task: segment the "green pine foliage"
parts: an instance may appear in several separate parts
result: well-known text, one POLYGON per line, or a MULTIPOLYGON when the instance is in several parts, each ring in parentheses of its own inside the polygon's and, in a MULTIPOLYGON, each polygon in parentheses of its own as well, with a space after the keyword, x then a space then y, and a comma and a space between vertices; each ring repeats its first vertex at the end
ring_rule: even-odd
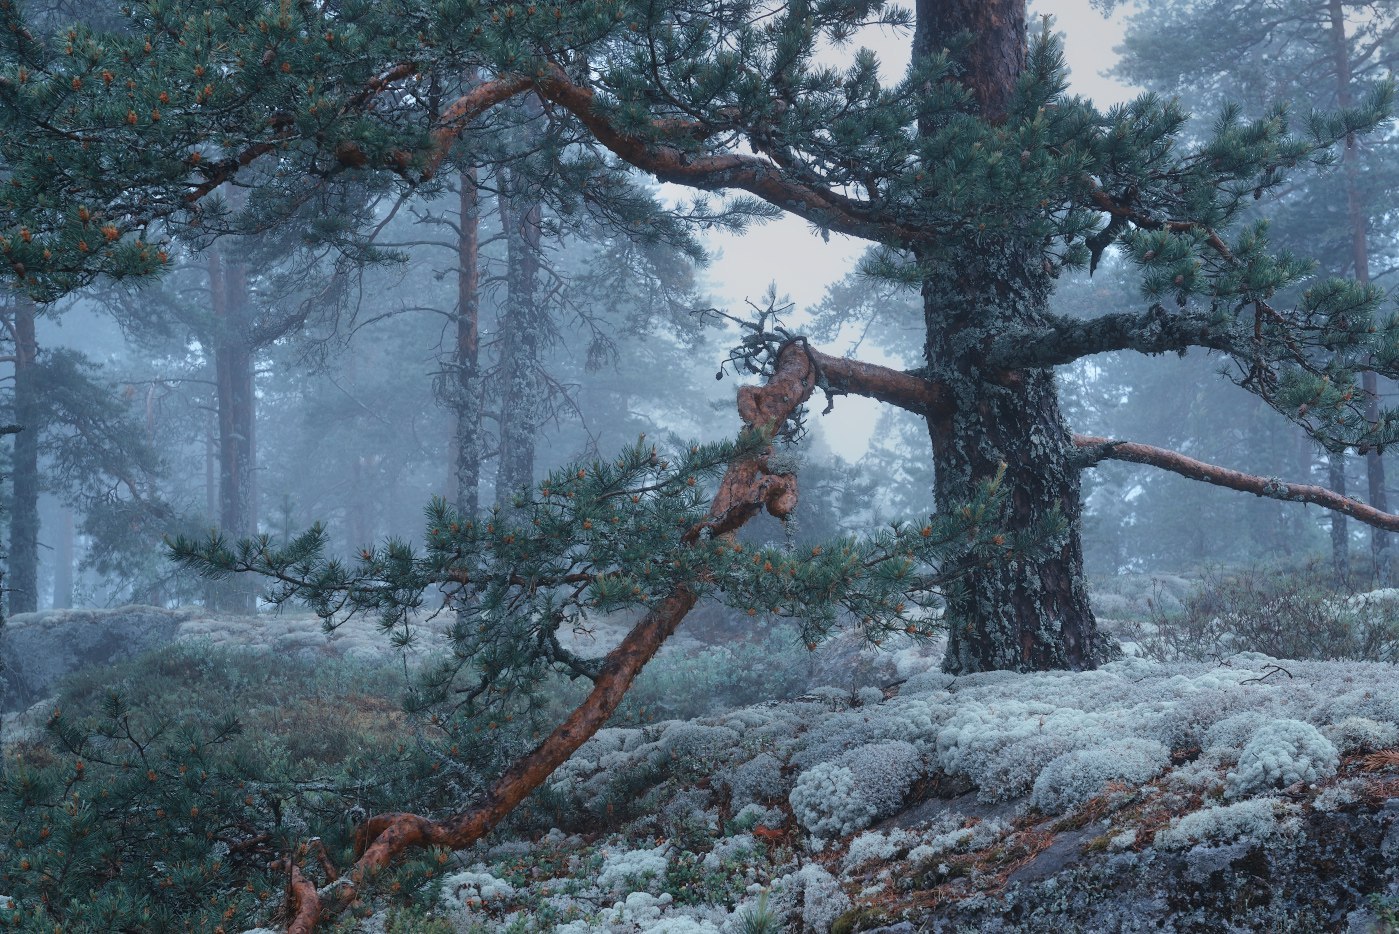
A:
POLYGON ((874 644, 900 633, 924 638, 937 631, 936 609, 960 576, 988 561, 1029 559, 1054 542, 1061 528, 1040 528, 1034 536, 1002 534, 1003 493, 995 482, 959 511, 914 522, 897 522, 863 537, 844 536, 797 550, 687 534, 707 519, 713 479, 735 458, 752 455, 769 441, 752 431, 735 441, 681 446, 667 452, 643 439, 611 460, 576 464, 554 472, 511 508, 473 519, 437 499, 427 509, 426 547, 392 539, 347 561, 328 555, 325 528, 316 526, 282 546, 267 536, 232 543, 216 533, 205 539, 176 538, 168 544, 174 561, 214 578, 250 570, 271 579, 270 602, 300 601, 316 611, 329 631, 354 614, 373 614, 394 644, 406 648, 418 638, 417 621, 444 594, 443 612, 456 611, 449 654, 425 668, 408 699, 409 710, 428 713, 460 750, 487 716, 495 728, 518 717, 521 734, 533 736, 544 723, 539 698, 552 680, 595 677, 602 659, 581 657, 562 645, 561 633, 588 630, 594 620, 616 613, 646 610, 680 587, 711 594, 748 616, 790 618, 798 624, 801 640, 813 647, 839 626, 854 625, 874 644))
MULTIPOLYGON (((0 910, 0 924, 17 931, 233 931, 268 922, 280 903, 285 878, 267 868, 272 859, 291 852, 309 836, 318 836, 337 861, 351 852, 355 808, 373 811, 408 801, 427 810, 444 807, 441 767, 403 728, 404 716, 391 699, 401 685, 401 675, 344 662, 330 664, 202 645, 180 645, 69 680, 40 735, 10 749, 0 790, 0 891, 15 902, 13 911, 0 910)), ((421 884, 434 853, 384 880, 421 884)))

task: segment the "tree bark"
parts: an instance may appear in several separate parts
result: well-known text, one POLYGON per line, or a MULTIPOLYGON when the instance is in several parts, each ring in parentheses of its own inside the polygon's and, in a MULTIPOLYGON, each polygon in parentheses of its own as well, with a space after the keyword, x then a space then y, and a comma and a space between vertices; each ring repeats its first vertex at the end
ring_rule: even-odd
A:
POLYGON ((447 376, 449 403, 453 418, 453 433, 450 455, 449 496, 463 515, 474 516, 480 508, 480 468, 483 454, 482 437, 483 398, 479 367, 479 328, 480 296, 478 171, 470 166, 459 173, 458 296, 454 353, 447 376))
MULTIPOLYGON (((1051 286, 1038 245, 1011 236, 971 245, 946 245, 923 258, 934 270, 923 283, 928 377, 940 386, 948 410, 928 416, 935 468, 935 499, 939 511, 959 508, 1005 464, 1005 484, 1010 494, 1009 531, 1036 533, 1057 510, 1067 522, 1067 532, 1046 557, 1036 561, 1016 560, 974 570, 948 597, 949 642, 943 668, 957 673, 996 670, 1091 669, 1106 655, 1084 584, 1080 527, 1080 479, 1071 434, 1061 415, 1052 368, 1029 368, 994 374, 985 367, 984 348, 1006 332, 1047 327, 1051 286)), ((985 120, 1002 121, 1028 54, 1024 4, 1016 0, 918 0, 914 61, 961 46, 962 82, 970 89, 985 120)))
POLYGON ((75 544, 74 516, 72 509, 66 506, 60 506, 55 556, 52 605, 54 609, 64 609, 71 608, 73 603, 75 544))
POLYGON ((32 612, 38 609, 38 552, 40 479, 38 466, 39 438, 42 420, 41 403, 35 384, 38 348, 35 331, 36 305, 26 295, 16 295, 13 300, 15 345, 14 388, 15 422, 23 429, 15 434, 12 482, 13 499, 9 527, 8 577, 6 581, 10 614, 32 612))
POLYGON ((931 378, 940 385, 946 410, 928 417, 935 467, 935 501, 940 512, 960 508, 1005 465, 1004 485, 1009 492, 1008 531, 1040 534, 1057 511, 1068 524, 1061 540, 1054 543, 1051 553, 1035 561, 1015 560, 973 570, 950 594, 946 614, 949 637, 944 669, 960 673, 998 669, 1029 670, 1093 668, 1106 655, 1084 584, 1080 524, 1080 472, 1073 460, 1073 438, 1061 415, 1052 369, 1018 370, 1014 379, 993 381, 983 369, 977 348, 988 324, 1002 329, 1006 320, 1031 324, 1044 309, 1050 291, 1035 248, 1014 241, 983 245, 923 285, 927 337, 926 355, 931 378))
MULTIPOLYGON (((516 492, 533 484, 536 437, 543 420, 546 390, 540 377, 540 343, 544 328, 538 295, 542 211, 537 197, 530 190, 531 186, 519 170, 506 169, 500 202, 501 221, 507 249, 507 295, 500 323, 499 391, 500 395, 500 437, 495 496, 497 506, 507 506, 516 492)), ((524 111, 532 120, 543 112, 538 96, 531 94, 525 97, 524 111)))
MULTIPOLYGON (((257 532, 257 515, 253 472, 255 468, 254 431, 255 412, 254 357, 250 332, 250 308, 246 265, 229 259, 222 249, 209 253, 209 271, 214 317, 212 332, 218 420, 219 520, 222 532, 233 540, 248 537, 257 532)), ((246 614, 256 611, 256 594, 247 582, 232 577, 218 599, 221 608, 246 614)))
MULTIPOLYGON (((1358 151, 1355 135, 1347 137, 1342 157, 1342 177, 1345 188, 1355 279, 1363 285, 1370 282, 1368 252, 1368 222, 1358 177, 1358 151)), ((1353 105, 1351 61, 1342 0, 1329 0, 1328 8, 1337 82, 1337 102, 1342 109, 1353 105)), ((1372 447, 1365 454, 1370 505, 1381 512, 1388 512, 1385 467, 1381 452, 1372 447)), ((1390 534, 1377 528, 1371 528, 1371 551, 1377 587, 1388 586, 1391 574, 1390 534)), ((1365 398, 1366 419, 1373 425, 1379 422, 1378 377, 1372 370, 1362 372, 1362 388, 1365 398)))

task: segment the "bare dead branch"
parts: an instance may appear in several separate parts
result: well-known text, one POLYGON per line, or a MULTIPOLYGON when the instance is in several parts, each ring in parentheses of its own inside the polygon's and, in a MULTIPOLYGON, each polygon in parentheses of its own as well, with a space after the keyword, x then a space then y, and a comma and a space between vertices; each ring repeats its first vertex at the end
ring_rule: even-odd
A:
POLYGON ((1113 440, 1099 437, 1075 435, 1072 441, 1079 450, 1078 467, 1090 467, 1104 460, 1118 460, 1156 467, 1198 481, 1278 500, 1315 504, 1346 515, 1371 526, 1390 531, 1399 531, 1399 515, 1384 512, 1320 486, 1285 482, 1277 478, 1254 475, 1207 463, 1167 449, 1139 443, 1113 440))

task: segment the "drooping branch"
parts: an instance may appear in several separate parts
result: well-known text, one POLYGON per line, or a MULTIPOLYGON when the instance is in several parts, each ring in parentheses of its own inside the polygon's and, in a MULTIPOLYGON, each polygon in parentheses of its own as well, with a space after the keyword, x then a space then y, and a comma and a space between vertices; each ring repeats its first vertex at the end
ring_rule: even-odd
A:
POLYGON ((506 76, 482 83, 447 108, 443 124, 434 132, 435 150, 430 159, 430 173, 446 156, 452 142, 474 118, 491 106, 527 90, 572 114, 588 129, 596 141, 630 165, 650 173, 660 180, 706 190, 743 190, 822 227, 866 239, 884 242, 911 243, 927 239, 934 232, 924 225, 896 220, 887 205, 880 206, 797 180, 792 173, 765 157, 738 153, 696 154, 685 147, 707 134, 698 123, 672 118, 650 121, 647 135, 622 130, 597 108, 594 90, 572 80, 563 69, 553 64, 536 77, 506 76))
POLYGON ((1174 451, 1145 444, 1113 440, 1094 436, 1074 435, 1073 442, 1079 450, 1078 467, 1090 467, 1104 460, 1118 460, 1156 467, 1195 480, 1264 497, 1293 502, 1312 503, 1344 514, 1374 527, 1391 531, 1399 531, 1399 515, 1388 513, 1320 486, 1286 482, 1277 478, 1254 475, 1204 462, 1174 451))
MULTIPOLYGON (((1208 463, 1168 449, 1140 443, 1074 434, 1071 441, 1078 450, 1073 464, 1083 470, 1106 460, 1118 460, 1151 466, 1203 482, 1282 501, 1309 503, 1342 513, 1374 527, 1399 532, 1399 517, 1316 485, 1291 483, 1275 478, 1259 476, 1208 463)), ((783 351, 786 356, 799 346, 816 368, 816 379, 824 378, 840 391, 875 398, 920 414, 940 412, 948 405, 934 382, 887 367, 825 355, 795 341, 783 351)))
MULTIPOLYGON (((695 587, 681 584, 651 609, 603 659, 589 695, 559 727, 497 779, 478 806, 439 821, 409 813, 389 813, 370 817, 357 831, 357 862, 321 895, 298 888, 293 908, 296 918, 323 918, 338 913, 356 899, 358 886, 411 849, 432 846, 457 849, 469 846, 497 825, 610 719, 635 678, 675 630, 699 598, 695 587)), ((789 474, 768 472, 770 447, 732 464, 722 480, 706 520, 688 531, 682 540, 691 546, 733 532, 764 508, 778 516, 788 515, 797 502, 796 478, 789 474)), ((793 342, 780 352, 771 379, 761 387, 744 387, 739 391, 738 410, 747 428, 772 433, 808 399, 816 386, 816 366, 800 342, 793 342)))
POLYGON ((1240 341, 1227 320, 1222 322, 1208 313, 1171 312, 1157 304, 1142 313, 1116 313, 1083 320, 1054 315, 1042 326, 1003 335, 987 350, 987 360, 992 366, 1008 369, 1023 367, 1053 367, 1067 364, 1086 356, 1118 350, 1131 350, 1146 354, 1184 351, 1192 347, 1203 347, 1227 352, 1238 349, 1240 341))

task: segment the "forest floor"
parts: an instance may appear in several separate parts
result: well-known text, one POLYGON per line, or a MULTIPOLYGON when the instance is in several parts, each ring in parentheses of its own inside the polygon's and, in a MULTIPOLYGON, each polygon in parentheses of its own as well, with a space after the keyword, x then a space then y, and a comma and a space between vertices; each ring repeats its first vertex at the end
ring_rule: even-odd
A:
MULTIPOLYGON (((1399 930, 1399 669, 1389 662, 1287 660, 1247 650, 1203 661, 1157 661, 1133 653, 1092 672, 950 677, 937 670, 938 645, 912 642, 876 652, 847 636, 810 654, 782 632, 764 640, 681 638, 648 668, 616 723, 590 740, 508 824, 379 912, 339 923, 346 933, 746 934, 844 931, 1339 931, 1366 934, 1399 930)), ((372 622, 355 624, 328 637, 306 616, 235 618, 174 610, 168 624, 186 647, 263 646, 277 656, 392 669, 401 666, 372 622)), ((1126 637, 1150 628, 1149 606, 1180 605, 1190 580, 1123 580, 1097 598, 1100 616, 1126 637)), ((404 725, 394 705, 365 702, 352 711, 362 733, 392 735, 404 725)), ((51 697, 8 719, 6 741, 34 740, 51 697)), ((16 621, 36 635, 93 622, 72 611, 16 621)), ((625 628, 620 621, 583 637, 599 652, 625 628)), ((423 620, 423 653, 439 644, 445 620, 423 620)), ((272 727, 306 731, 292 710, 272 727)))

